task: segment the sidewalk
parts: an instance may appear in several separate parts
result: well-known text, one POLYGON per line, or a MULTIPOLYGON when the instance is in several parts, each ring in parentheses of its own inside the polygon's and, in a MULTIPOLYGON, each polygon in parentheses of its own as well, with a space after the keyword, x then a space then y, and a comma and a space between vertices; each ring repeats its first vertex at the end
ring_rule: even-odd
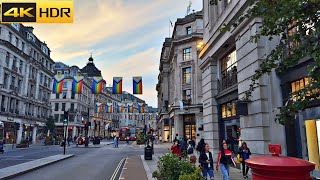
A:
MULTIPOLYGON (((148 178, 148 180, 152 180, 155 178, 152 178, 152 173, 157 170, 157 163, 159 159, 163 154, 154 154, 152 160, 144 160, 144 155, 141 155, 140 159, 141 159, 146 174, 148 178)), ((235 180, 243 180, 242 172, 240 172, 240 169, 232 168, 230 168, 230 179, 235 180)), ((170 148, 172 144, 170 143, 164 143, 162 144, 154 145, 154 148, 161 148, 166 149, 170 148)), ((223 178, 220 168, 219 171, 216 171, 215 169, 214 174, 215 180, 222 180, 223 178)), ((251 173, 248 173, 249 179, 252 179, 251 175, 249 175, 251 173)), ((135 147, 140 145, 133 144, 134 148, 135 147)), ((145 146, 143 145, 142 145, 143 147, 145 146)), ((198 159, 197 160, 198 162, 198 159)))
POLYGON ((70 155, 60 155, 50 156, 45 158, 39 159, 16 165, 0 169, 0 179, 7 179, 12 178, 31 171, 48 165, 65 159, 70 158, 74 156, 73 154, 68 154, 70 155))
POLYGON ((122 171, 120 175, 119 180, 125 179, 126 180, 148 180, 146 173, 145 173, 143 164, 139 156, 137 156, 133 157, 127 158, 125 163, 122 169, 122 171))

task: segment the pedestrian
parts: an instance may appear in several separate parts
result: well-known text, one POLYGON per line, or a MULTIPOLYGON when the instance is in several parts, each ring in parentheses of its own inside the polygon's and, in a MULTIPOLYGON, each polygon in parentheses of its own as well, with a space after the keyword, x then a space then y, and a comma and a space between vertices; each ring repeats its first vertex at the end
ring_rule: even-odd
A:
POLYGON ((162 143, 162 136, 160 134, 159 139, 161 145, 162 143))
POLYGON ((193 147, 194 149, 195 147, 195 142, 192 138, 190 142, 193 147))
POLYGON ((222 146, 222 148, 218 155, 218 157, 216 167, 217 172, 220 165, 220 169, 223 175, 223 180, 229 180, 229 165, 232 164, 236 167, 235 160, 234 162, 232 151, 228 150, 228 146, 225 142, 222 146))
POLYGON ((183 156, 184 158, 187 154, 187 150, 188 146, 186 140, 183 138, 181 138, 180 150, 181 150, 183 156))
POLYGON ((206 143, 204 146, 203 150, 200 155, 199 160, 199 161, 201 168, 203 176, 205 180, 207 179, 207 175, 209 174, 211 180, 215 179, 214 178, 213 165, 213 161, 212 154, 209 150, 209 145, 206 143))
POLYGON ((115 136, 116 138, 116 147, 118 148, 119 141, 119 137, 115 136))
POLYGON ((77 137, 78 136, 74 136, 74 141, 76 144, 77 137))
POLYGON ((178 141, 177 137, 175 137, 173 141, 174 143, 178 141))
POLYGON ((114 140, 114 148, 118 147, 117 146, 117 137, 115 135, 114 140))
POLYGON ((200 153, 202 152, 204 147, 205 143, 203 138, 202 137, 198 144, 196 148, 197 152, 200 153))
POLYGON ((167 141, 170 142, 170 135, 167 136, 167 141))
POLYGON ((190 141, 189 142, 187 150, 187 154, 190 156, 194 153, 194 149, 190 141))
POLYGON ((171 147, 172 154, 176 155, 180 157, 181 157, 181 152, 178 146, 178 142, 175 142, 171 147))
POLYGON ((247 146, 246 142, 242 142, 242 146, 239 148, 239 152, 238 152, 240 156, 239 162, 240 161, 242 165, 243 178, 248 178, 247 173, 248 175, 249 168, 250 167, 246 166, 245 160, 249 159, 249 157, 251 154, 250 150, 247 146))

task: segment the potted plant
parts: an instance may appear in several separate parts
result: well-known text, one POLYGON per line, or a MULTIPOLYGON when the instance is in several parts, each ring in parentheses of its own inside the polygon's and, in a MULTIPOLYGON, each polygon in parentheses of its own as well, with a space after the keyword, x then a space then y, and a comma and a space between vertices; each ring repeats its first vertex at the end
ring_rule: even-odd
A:
POLYGON ((20 144, 18 144, 17 143, 16 148, 27 148, 28 146, 28 140, 24 139, 25 140, 21 140, 20 144))

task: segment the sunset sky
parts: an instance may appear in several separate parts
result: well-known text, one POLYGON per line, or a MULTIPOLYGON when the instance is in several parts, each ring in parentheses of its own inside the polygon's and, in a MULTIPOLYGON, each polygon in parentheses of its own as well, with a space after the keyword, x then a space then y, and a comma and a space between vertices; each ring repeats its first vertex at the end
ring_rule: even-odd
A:
MULTIPOLYGON (((143 95, 137 96, 144 100, 150 105, 157 107, 157 93, 155 89, 157 81, 160 54, 162 45, 165 38, 169 36, 169 18, 174 23, 177 18, 183 18, 186 14, 188 4, 190 0, 74 0, 75 8, 75 18, 73 24, 42 24, 32 25, 35 27, 34 32, 41 41, 45 41, 50 49, 52 59, 57 62, 62 62, 68 65, 76 65, 81 68, 86 65, 91 52, 93 54, 94 62, 97 67, 101 70, 104 78, 107 82, 107 85, 112 84, 112 76, 123 76, 123 89, 132 93, 132 76, 143 76, 143 95)), ((198 11, 202 9, 202 0, 193 0, 191 9, 198 11)))

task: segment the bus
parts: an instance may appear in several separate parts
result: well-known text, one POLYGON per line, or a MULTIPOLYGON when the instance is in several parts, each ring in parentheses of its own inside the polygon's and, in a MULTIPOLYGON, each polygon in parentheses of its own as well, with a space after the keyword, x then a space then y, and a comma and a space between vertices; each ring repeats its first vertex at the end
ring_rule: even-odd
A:
POLYGON ((128 137, 129 137, 130 142, 131 141, 135 141, 136 139, 136 132, 135 128, 121 128, 119 131, 119 140, 121 141, 125 141, 127 136, 128 137))

